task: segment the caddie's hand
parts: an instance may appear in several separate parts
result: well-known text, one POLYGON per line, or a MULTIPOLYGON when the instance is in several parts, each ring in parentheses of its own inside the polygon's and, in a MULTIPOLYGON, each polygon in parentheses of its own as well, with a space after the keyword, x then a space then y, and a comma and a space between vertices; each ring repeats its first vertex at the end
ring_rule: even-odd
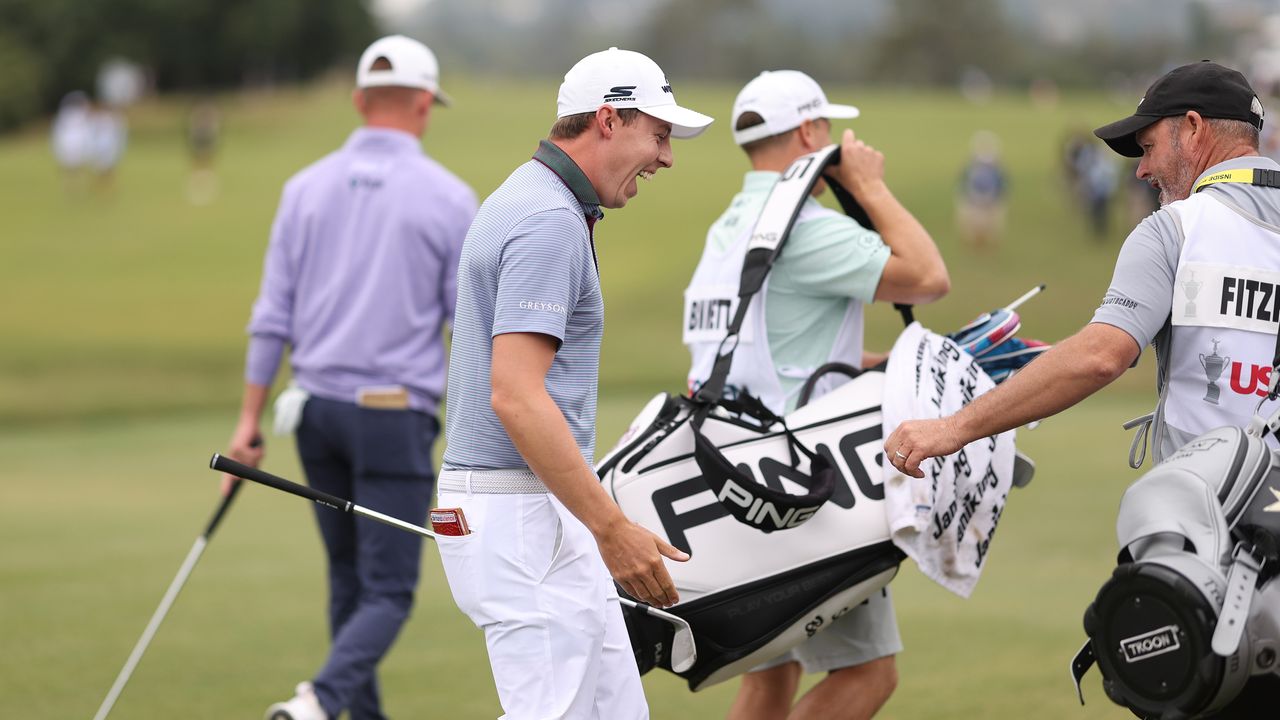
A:
POLYGON ((662 556, 681 562, 689 560, 688 555, 661 539, 645 528, 623 517, 614 527, 596 538, 603 559, 611 575, 625 592, 638 600, 657 607, 668 607, 678 602, 679 598, 673 581, 662 561, 662 556))
MULTIPOLYGON (((236 426, 227 449, 226 456, 251 467, 259 467, 265 455, 265 444, 257 424, 243 421, 236 426)), ((235 476, 223 474, 220 491, 224 496, 228 494, 233 484, 238 480, 235 476)))
POLYGON ((866 193, 879 185, 883 185, 884 171, 884 155, 856 137, 852 129, 845 129, 841 137, 840 162, 836 168, 839 182, 857 198, 864 201, 866 193))
POLYGON ((925 477, 920 468, 921 463, 930 458, 948 455, 959 451, 965 443, 956 428, 952 417, 937 419, 908 421, 901 424, 891 433, 884 445, 885 458, 902 473, 917 478, 925 477))

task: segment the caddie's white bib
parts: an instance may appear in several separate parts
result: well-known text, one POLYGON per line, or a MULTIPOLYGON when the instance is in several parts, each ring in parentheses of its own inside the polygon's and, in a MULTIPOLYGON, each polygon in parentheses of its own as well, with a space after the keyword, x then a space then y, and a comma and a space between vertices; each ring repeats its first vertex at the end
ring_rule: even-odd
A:
POLYGON ((1193 436, 1224 425, 1242 426, 1251 419, 1269 381, 1280 318, 1280 235, 1208 194, 1196 194, 1171 206, 1180 218, 1185 239, 1176 274, 1171 315, 1172 330, 1169 372, 1157 413, 1156 440, 1157 461, 1165 454, 1166 424, 1193 436))
MULTIPOLYGON (((684 296, 682 340, 690 350, 692 361, 688 377, 689 389, 693 390, 710 376, 720 345, 737 310, 739 283, 754 223, 746 223, 734 241, 722 250, 713 247, 714 243, 708 242, 684 296)), ((778 377, 780 373, 799 379, 807 378, 817 368, 777 367, 769 347, 765 310, 768 278, 752 299, 739 334, 738 345, 725 387, 744 390, 757 397, 772 411, 780 415, 785 412, 788 398, 778 377)), ((851 298, 840 330, 833 342, 827 361, 839 361, 860 366, 862 351, 862 303, 851 298)), ((838 213, 815 203, 805 202, 802 206, 794 227, 811 220, 838 213)), ((833 374, 826 376, 836 382, 818 387, 815 397, 847 379, 833 374)), ((781 256, 787 255, 785 245, 781 256)))

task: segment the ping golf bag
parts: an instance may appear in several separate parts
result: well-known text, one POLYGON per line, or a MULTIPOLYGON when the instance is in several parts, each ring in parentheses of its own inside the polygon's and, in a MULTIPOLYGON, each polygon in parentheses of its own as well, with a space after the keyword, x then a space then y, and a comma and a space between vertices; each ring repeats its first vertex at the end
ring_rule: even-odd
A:
MULTIPOLYGON (((1280 413, 1268 423, 1256 417, 1247 430, 1226 426, 1201 435, 1140 478, 1124 493, 1116 526, 1120 547, 1119 564, 1083 616, 1088 641, 1071 663, 1078 693, 1081 676, 1097 661, 1107 696, 1145 719, 1182 720, 1209 715, 1227 706, 1253 677, 1280 674, 1280 582, 1274 581, 1278 565, 1277 540, 1280 535, 1280 459, 1262 438, 1280 422, 1280 413)), ((1257 717, 1274 717, 1280 710, 1272 709, 1257 717)))
MULTIPOLYGON (((667 611, 689 622, 696 638, 697 663, 680 674, 694 691, 733 677, 792 648, 884 587, 894 577, 903 555, 890 540, 879 468, 883 372, 870 370, 786 417, 785 423, 758 424, 750 414, 719 409, 707 415, 695 432, 700 403, 693 398, 659 395, 646 406, 617 447, 597 467, 605 486, 627 516, 691 555, 689 562, 668 565, 682 602, 667 611), (706 480, 707 443, 737 472, 716 494, 706 480), (783 481, 810 492, 781 502, 783 481), (800 451, 797 463, 789 461, 800 447, 811 449, 813 458, 800 451)), ((657 667, 672 671, 673 626, 628 608, 623 608, 641 672, 657 667)))
MULTIPOLYGON (((904 555, 891 540, 881 473, 883 366, 862 370, 835 362, 817 369, 801 389, 799 407, 782 419, 747 393, 726 392, 725 382, 746 310, 783 246, 801 205, 825 167, 839 157, 837 145, 797 159, 775 186, 752 233, 733 316, 709 377, 692 397, 657 395, 638 415, 620 441, 596 466, 605 488, 628 517, 691 555, 689 562, 667 565, 682 601, 666 611, 691 628, 696 644, 695 660, 690 666, 676 643, 676 626, 638 608, 623 608, 640 672, 659 667, 685 678, 694 692, 735 676, 798 645, 881 590, 892 580, 904 555), (823 392, 811 403, 806 402, 816 389, 823 392)), ((1032 358, 1045 347, 1014 340, 1017 318, 1009 307, 963 329, 962 348, 1000 348, 991 361, 1013 367, 1032 358)), ((846 212, 856 217, 859 209, 837 184, 830 183, 846 212)), ((909 324, 911 308, 898 307, 909 324)))

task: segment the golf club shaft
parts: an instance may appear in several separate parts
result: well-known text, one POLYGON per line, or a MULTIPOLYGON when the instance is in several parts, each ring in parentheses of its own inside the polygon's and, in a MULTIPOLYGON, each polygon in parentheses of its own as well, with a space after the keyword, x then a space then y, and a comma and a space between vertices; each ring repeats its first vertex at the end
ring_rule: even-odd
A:
POLYGON ((195 541, 153 615, 95 715, 94 720, 106 719, 160 626, 201 556, 213 533, 225 515, 240 488, 241 483, 237 481, 220 501, 204 531, 195 541))
POLYGON ((680 627, 687 626, 687 622, 677 616, 663 610, 619 595, 619 599, 620 603, 626 606, 643 611, 654 617, 680 627))
POLYGON ((275 488, 285 492, 309 499, 337 510, 368 518, 433 540, 436 534, 425 528, 363 507, 346 500, 282 478, 215 453, 211 459, 210 465, 212 469, 275 488))
POLYGON ((1021 296, 1004 308, 1005 310, 1012 311, 1045 289, 1046 285, 1044 284, 1040 284, 1021 296))
MULTIPOLYGON (((434 540, 435 534, 427 529, 362 507, 348 501, 287 480, 258 469, 248 466, 215 453, 211 458, 210 468, 248 480, 261 483, 285 492, 307 498, 333 508, 363 516, 434 540)), ((687 627, 687 623, 676 616, 657 608, 628 599, 620 597, 620 601, 627 606, 643 610, 647 613, 674 625, 687 627)))

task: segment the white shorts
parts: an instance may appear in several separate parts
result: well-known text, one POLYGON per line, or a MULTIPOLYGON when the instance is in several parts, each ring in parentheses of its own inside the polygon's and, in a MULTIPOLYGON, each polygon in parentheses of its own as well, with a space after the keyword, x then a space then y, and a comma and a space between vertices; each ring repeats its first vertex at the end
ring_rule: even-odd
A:
POLYGON ((831 627, 817 633, 789 651, 752 669, 752 673, 791 662, 799 662, 805 673, 831 672, 838 669, 860 665, 879 658, 897 654, 903 649, 889 590, 886 586, 846 614, 834 621, 831 627))
POLYGON ((456 605, 484 632, 495 683, 505 720, 645 720, 650 716, 614 585, 591 533, 551 494, 487 494, 440 491, 437 506, 462 508, 472 532, 469 536, 437 537, 443 565, 456 605))

